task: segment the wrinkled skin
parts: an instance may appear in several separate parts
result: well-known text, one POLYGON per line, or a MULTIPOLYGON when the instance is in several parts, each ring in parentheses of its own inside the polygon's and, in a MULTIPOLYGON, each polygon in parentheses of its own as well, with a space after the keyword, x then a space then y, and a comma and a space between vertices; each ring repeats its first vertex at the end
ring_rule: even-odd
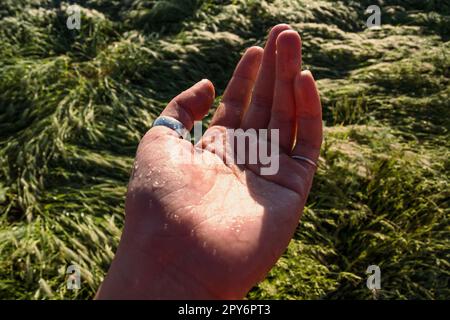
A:
MULTIPOLYGON (((135 298, 140 299, 241 299, 259 281, 263 279, 285 250, 297 226, 311 186, 315 167, 306 161, 291 159, 292 154, 303 156, 317 162, 322 138, 321 104, 314 80, 309 70, 301 72, 301 41, 297 32, 282 24, 274 27, 270 33, 265 48, 252 47, 247 50, 239 62, 207 131, 195 147, 190 141, 181 139, 175 131, 163 126, 156 126, 149 130, 140 142, 127 194, 125 227, 117 254, 97 297, 103 299, 135 298), (279 129, 280 139, 279 171, 273 175, 261 175, 260 164, 236 164, 236 158, 228 143, 218 145, 214 143, 219 139, 226 141, 226 128, 279 129)), ((189 131, 195 121, 202 119, 212 105, 215 94, 212 82, 203 80, 173 99, 161 114, 179 119, 189 131)))

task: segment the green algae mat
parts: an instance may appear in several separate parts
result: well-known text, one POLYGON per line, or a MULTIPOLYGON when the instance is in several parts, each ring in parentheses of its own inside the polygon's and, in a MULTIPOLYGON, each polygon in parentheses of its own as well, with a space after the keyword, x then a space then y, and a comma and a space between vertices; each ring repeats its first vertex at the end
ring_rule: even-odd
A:
POLYGON ((140 138, 171 97, 203 78, 211 79, 221 94, 242 52, 250 45, 262 45, 270 27, 278 23, 288 23, 302 35, 304 67, 312 70, 320 87, 324 111, 325 135, 320 164, 302 221, 288 249, 266 278, 248 294, 248 299, 450 299, 450 227, 449 223, 450 183, 450 55, 450 5, 447 1, 397 0, 346 1, 278 0, 269 1, 221 0, 192 1, 94 0, 76 1, 81 15, 80 30, 67 28, 69 2, 45 0, 1 0, 0 5, 0 299, 89 299, 93 297, 107 270, 118 243, 124 218, 124 197, 135 151, 140 138), (365 11, 371 4, 381 7, 381 29, 368 29, 365 11), (381 273, 381 290, 368 290, 366 268, 377 265, 381 273), (67 269, 75 264, 81 269, 81 289, 67 289, 67 269))

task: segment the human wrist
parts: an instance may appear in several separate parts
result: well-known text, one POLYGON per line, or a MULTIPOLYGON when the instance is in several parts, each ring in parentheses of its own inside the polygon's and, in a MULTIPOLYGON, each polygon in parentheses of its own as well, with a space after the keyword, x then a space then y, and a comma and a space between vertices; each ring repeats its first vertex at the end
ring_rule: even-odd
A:
POLYGON ((220 299, 220 297, 211 292, 203 285, 194 278, 187 274, 180 268, 178 263, 169 263, 160 258, 157 251, 152 249, 152 247, 142 243, 136 243, 136 239, 133 237, 132 230, 125 228, 120 244, 113 262, 107 275, 97 294, 96 299, 189 299, 220 299))

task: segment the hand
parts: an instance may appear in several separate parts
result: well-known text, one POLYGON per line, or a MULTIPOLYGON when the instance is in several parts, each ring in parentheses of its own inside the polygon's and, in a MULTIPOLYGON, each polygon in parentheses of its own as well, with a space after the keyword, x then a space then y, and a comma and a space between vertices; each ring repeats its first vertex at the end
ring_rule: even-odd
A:
MULTIPOLYGON (((138 148, 133 175, 130 181, 127 194, 125 227, 116 257, 98 294, 97 298, 178 299, 242 299, 251 288, 267 274, 285 250, 295 231, 311 186, 315 167, 306 161, 292 159, 291 155, 300 155, 317 162, 322 138, 321 104, 314 80, 309 70, 301 72, 301 40, 299 34, 283 24, 272 29, 264 49, 257 47, 249 48, 238 63, 208 130, 195 147, 187 140, 180 139, 175 131, 163 126, 152 127, 143 138, 138 148), (260 165, 226 163, 222 150, 212 143, 211 137, 224 137, 229 128, 279 129, 279 171, 273 175, 260 175, 260 165), (179 161, 180 150, 204 159, 198 163, 179 161)), ((161 114, 179 119, 189 131, 194 122, 203 118, 212 104, 215 96, 213 84, 207 80, 203 80, 173 99, 161 114)))

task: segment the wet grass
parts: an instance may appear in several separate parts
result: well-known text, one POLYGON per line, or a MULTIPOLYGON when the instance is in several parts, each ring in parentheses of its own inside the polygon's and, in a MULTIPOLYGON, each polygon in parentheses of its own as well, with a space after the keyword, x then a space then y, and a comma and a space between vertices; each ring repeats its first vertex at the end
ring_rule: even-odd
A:
POLYGON ((123 220, 123 201, 134 152, 139 139, 170 98, 203 77, 211 78, 221 95, 240 53, 248 46, 262 43, 271 25, 288 22, 301 33, 304 44, 304 65, 315 73, 322 94, 326 131, 320 166, 302 221, 289 248, 267 278, 249 293, 249 298, 304 299, 450 299, 449 159, 449 25, 450 7, 443 1, 381 1, 383 28, 377 31, 365 29, 364 9, 378 1, 301 1, 297 0, 248 1, 144 1, 92 0, 76 1, 82 8, 82 29, 71 31, 65 28, 67 3, 48 0, 2 0, 0 9, 0 298, 47 299, 83 299, 92 298, 108 267, 119 239, 123 220), (66 290, 66 267, 74 262, 82 268, 82 290, 66 290), (366 288, 366 268, 374 264, 381 267, 382 290, 373 293, 366 288))

